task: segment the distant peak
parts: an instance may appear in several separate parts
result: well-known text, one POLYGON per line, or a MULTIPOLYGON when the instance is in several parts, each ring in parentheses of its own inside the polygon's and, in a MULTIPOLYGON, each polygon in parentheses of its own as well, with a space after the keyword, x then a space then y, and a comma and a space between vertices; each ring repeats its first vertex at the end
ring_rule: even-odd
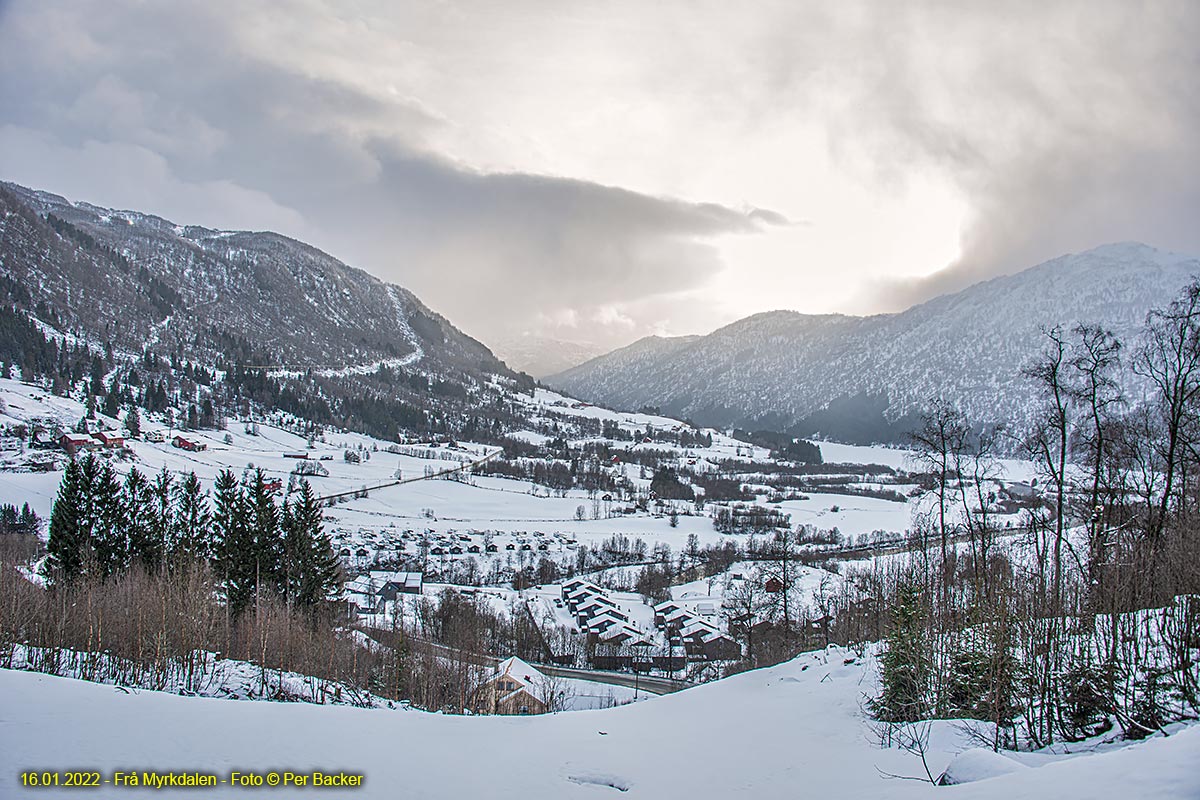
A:
POLYGON ((1141 255, 1161 252, 1159 249, 1141 242, 1133 241, 1121 241, 1099 245, 1081 254, 1114 255, 1141 255))

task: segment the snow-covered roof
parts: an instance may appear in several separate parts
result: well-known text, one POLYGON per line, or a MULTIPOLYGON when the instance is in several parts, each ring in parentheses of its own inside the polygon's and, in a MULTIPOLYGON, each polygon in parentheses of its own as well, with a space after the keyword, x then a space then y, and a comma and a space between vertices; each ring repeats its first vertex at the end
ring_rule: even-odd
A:
POLYGON ((576 610, 580 612, 595 608, 616 609, 616 604, 607 598, 599 597, 589 599, 578 605, 576 610))
POLYGON ((604 596, 604 591, 598 587, 590 584, 586 584, 567 592, 566 595, 568 602, 590 596, 604 596))
POLYGON ((381 589, 390 583, 409 588, 417 588, 421 586, 423 581, 423 572, 390 571, 374 570, 370 572, 370 579, 375 582, 375 589, 381 589))
POLYGON ((502 676, 507 676, 515 679, 525 685, 529 685, 536 680, 543 679, 544 675, 533 666, 516 657, 511 657, 498 664, 496 673, 492 676, 492 680, 502 676))
POLYGON ((697 618, 691 611, 681 608, 665 616, 666 621, 686 620, 694 620, 697 618))
POLYGON ((588 622, 588 627, 594 629, 604 626, 615 625, 622 625, 627 621, 612 614, 605 613, 599 615, 588 622))
POLYGON ((680 633, 684 636, 688 636, 699 635, 704 636, 710 633, 719 633, 714 627, 707 623, 699 620, 695 620, 682 628, 680 633))
POLYGON ((368 576, 362 575, 354 578, 345 584, 345 590, 349 593, 371 594, 379 588, 380 584, 374 581, 368 576))
POLYGON ((636 629, 627 625, 623 625, 618 627, 613 627, 599 634, 597 638, 601 641, 609 641, 621 639, 627 639, 633 641, 643 642, 650 644, 649 640, 646 636, 636 629))

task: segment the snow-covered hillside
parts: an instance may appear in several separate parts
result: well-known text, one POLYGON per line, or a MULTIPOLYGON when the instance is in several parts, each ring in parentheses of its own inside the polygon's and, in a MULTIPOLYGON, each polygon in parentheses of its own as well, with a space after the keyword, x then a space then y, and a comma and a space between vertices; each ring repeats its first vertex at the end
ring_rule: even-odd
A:
POLYGON ((1165 800, 1193 800, 1200 789, 1200 726, 1118 749, 1096 741, 1076 745, 1072 752, 996 755, 978 750, 953 721, 933 725, 926 759, 935 778, 955 761, 953 773, 959 780, 995 776, 944 789, 914 779, 926 775, 921 760, 908 751, 882 748, 860 706, 875 689, 875 660, 836 647, 751 673, 618 709, 531 717, 468 717, 294 704, 244 703, 134 691, 32 673, 0 671, 0 723, 5 744, 0 750, 0 794, 10 796, 71 797, 75 789, 20 789, 20 770, 98 769, 110 781, 114 770, 208 772, 228 781, 230 772, 363 775, 361 789, 303 789, 304 797, 415 798, 657 798, 908 798, 945 797, 978 799, 1144 797, 1165 800))
POLYGON ((869 317, 815 316, 779 311, 750 316, 703 337, 649 338, 546 379, 577 396, 622 408, 658 406, 665 412, 704 424, 783 429, 799 424, 802 433, 860 429, 869 442, 873 430, 887 433, 884 418, 894 421, 917 410, 933 395, 953 398, 970 418, 981 421, 1020 421, 1028 413, 1028 392, 1019 371, 1043 346, 1040 327, 1059 324, 1068 329, 1080 322, 1105 324, 1128 345, 1133 345, 1149 309, 1165 305, 1200 269, 1200 259, 1133 243, 1120 243, 1058 258, 1011 276, 996 278, 895 314, 869 317))

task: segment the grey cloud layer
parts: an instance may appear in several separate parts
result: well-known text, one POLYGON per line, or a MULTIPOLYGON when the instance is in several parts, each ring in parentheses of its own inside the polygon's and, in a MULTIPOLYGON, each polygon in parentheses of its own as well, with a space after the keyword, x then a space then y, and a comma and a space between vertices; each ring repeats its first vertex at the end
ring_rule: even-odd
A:
POLYGON ((425 133, 444 123, 417 106, 319 77, 289 71, 234 46, 233 20, 199 5, 95 5, 68 16, 30 3, 15 3, 0 18, 0 170, 6 177, 102 204, 115 198, 182 221, 231 227, 272 227, 323 247, 339 257, 411 288, 462 326, 479 335, 532 325, 564 311, 584 320, 603 318, 608 306, 697 287, 721 267, 709 239, 726 233, 748 233, 782 221, 774 212, 677 201, 578 180, 516 173, 483 173, 455 163, 426 147, 425 133))
MULTIPOLYGON (((484 337, 529 328, 579 327, 576 339, 630 339, 670 315, 677 329, 706 330, 721 322, 703 288, 724 266, 714 245, 722 236, 781 227, 789 221, 776 211, 685 202, 567 178, 475 170, 439 150, 439 136, 457 123, 360 70, 370 58, 338 60, 309 48, 326 39, 403 62, 408 36, 421 37, 464 70, 461 81, 488 84, 467 67, 524 58, 531 45, 522 34, 564 47, 586 34, 588 51, 612 58, 615 89, 636 87, 644 104, 669 106, 684 121, 718 117, 752 146, 756 130, 777 120, 822 127, 838 165, 884 192, 917 173, 941 175, 959 189, 970 209, 959 262, 932 277, 862 292, 856 311, 892 309, 1072 250, 1123 238, 1200 253, 1200 4, 1194 2, 826 3, 765 2, 744 9, 725 3, 591 5, 567 11, 555 3, 385 5, 387 26, 367 30, 354 18, 359 5, 311 0, 296 3, 82 2, 64 5, 18 0, 0 5, 0 176, 101 203, 125 203, 186 221, 230 227, 272 227, 409 287, 470 332, 484 337), (462 55, 491 47, 495 59, 476 62, 462 55), (264 42, 255 34, 265 26, 289 33, 264 42)), ((761 291, 764 307, 789 304, 766 285, 761 291)), ((680 158, 700 158, 682 130, 680 158)), ((781 158, 779 181, 803 182, 781 158)))
POLYGON ((849 71, 841 88, 846 101, 836 123, 877 170, 920 163, 951 176, 971 206, 958 262, 925 280, 901 281, 864 295, 864 310, 892 310, 1063 254, 1118 240, 1136 240, 1185 252, 1200 252, 1200 67, 1200 3, 1173 1, 1143 3, 1093 2, 970 4, 906 4, 863 24, 862 44, 878 53, 885 70, 849 71))

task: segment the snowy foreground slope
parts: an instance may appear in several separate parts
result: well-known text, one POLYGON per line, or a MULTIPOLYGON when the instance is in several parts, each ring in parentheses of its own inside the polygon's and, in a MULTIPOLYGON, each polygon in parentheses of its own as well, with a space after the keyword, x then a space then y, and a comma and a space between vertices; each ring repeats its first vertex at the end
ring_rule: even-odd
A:
MULTIPOLYGON (((806 654, 789 663, 618 709, 534 717, 468 717, 290 704, 250 703, 139 692, 32 673, 0 671, 0 797, 69 796, 73 790, 20 789, 18 770, 92 768, 109 775, 114 769, 209 772, 290 770, 357 773, 366 776, 362 789, 301 790, 305 797, 416 798, 730 798, 1052 798, 1200 798, 1200 726, 1115 751, 1056 760, 1029 755, 1009 774, 952 787, 882 777, 881 773, 912 776, 924 774, 918 758, 900 750, 881 750, 860 710, 861 698, 875 691, 873 662, 844 663, 852 654, 832 647, 827 653, 806 654)), ((935 776, 968 744, 948 722, 934 729, 929 760, 935 776)), ((190 796, 235 797, 249 789, 190 790, 190 796)), ((96 794, 122 797, 128 790, 111 788, 96 794)), ((275 796, 264 788, 251 794, 275 796)), ((967 756, 965 768, 979 763, 967 756)))

